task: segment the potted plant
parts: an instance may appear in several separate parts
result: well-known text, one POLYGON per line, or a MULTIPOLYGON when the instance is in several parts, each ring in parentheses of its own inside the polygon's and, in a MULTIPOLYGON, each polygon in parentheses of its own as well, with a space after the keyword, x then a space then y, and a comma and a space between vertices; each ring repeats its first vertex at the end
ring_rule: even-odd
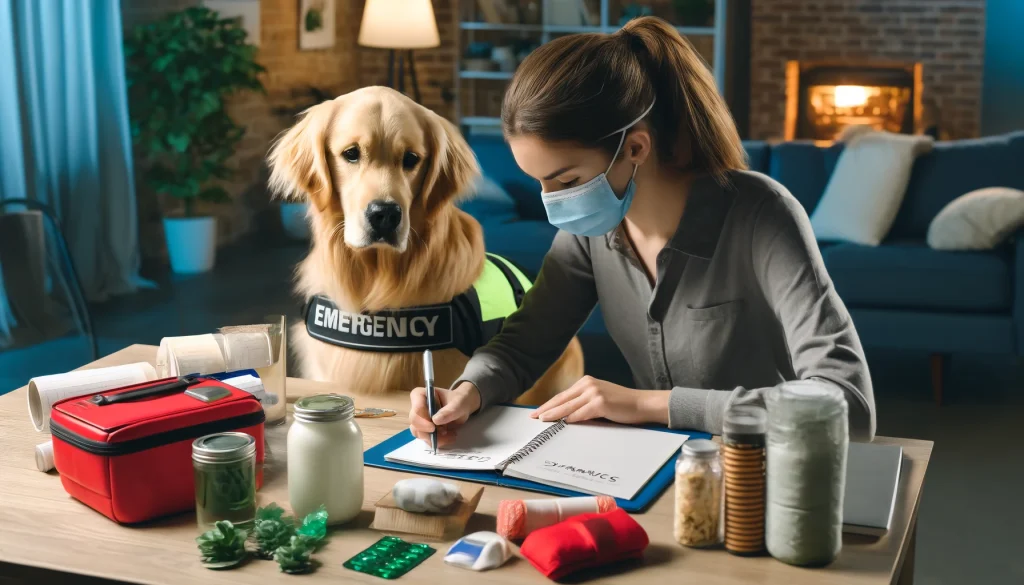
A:
POLYGON ((125 52, 131 131, 137 154, 145 165, 144 178, 167 208, 167 198, 180 201, 178 208, 164 213, 164 228, 172 269, 176 273, 204 272, 212 268, 216 249, 216 217, 198 214, 197 202, 223 203, 231 200, 221 182, 231 177, 234 172, 228 163, 245 131, 226 112, 226 99, 233 93, 244 90, 264 91, 258 75, 265 70, 255 60, 256 47, 246 42, 246 32, 237 19, 223 19, 215 12, 200 5, 169 14, 156 22, 135 27, 126 37, 125 52))

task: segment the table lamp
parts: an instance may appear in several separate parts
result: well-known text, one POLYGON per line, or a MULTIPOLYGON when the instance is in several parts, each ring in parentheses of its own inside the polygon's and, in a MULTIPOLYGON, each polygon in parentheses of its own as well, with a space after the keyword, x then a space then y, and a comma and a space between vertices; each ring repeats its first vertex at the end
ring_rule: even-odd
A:
POLYGON ((420 93, 416 78, 413 49, 437 47, 441 44, 433 10, 430 0, 366 0, 357 43, 362 46, 389 49, 388 86, 405 93, 405 64, 408 63, 408 73, 410 77, 414 99, 420 103, 420 93), (397 72, 395 66, 396 52, 398 57, 397 72))

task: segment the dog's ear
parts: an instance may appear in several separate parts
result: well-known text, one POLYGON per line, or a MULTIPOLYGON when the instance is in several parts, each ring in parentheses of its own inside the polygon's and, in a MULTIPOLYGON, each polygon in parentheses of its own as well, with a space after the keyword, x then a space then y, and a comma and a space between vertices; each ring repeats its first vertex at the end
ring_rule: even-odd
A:
POLYGON ((271 148, 268 159, 271 170, 269 185, 271 192, 285 199, 293 198, 298 199, 307 198, 320 210, 326 209, 333 195, 333 184, 327 160, 327 146, 326 141, 337 103, 332 100, 312 107, 306 110, 297 124, 282 134, 271 148))
POLYGON ((456 127, 447 120, 432 112, 427 112, 428 124, 432 150, 428 163, 429 167, 423 183, 422 195, 428 218, 433 215, 445 204, 457 197, 465 196, 467 191, 480 172, 476 157, 456 127))

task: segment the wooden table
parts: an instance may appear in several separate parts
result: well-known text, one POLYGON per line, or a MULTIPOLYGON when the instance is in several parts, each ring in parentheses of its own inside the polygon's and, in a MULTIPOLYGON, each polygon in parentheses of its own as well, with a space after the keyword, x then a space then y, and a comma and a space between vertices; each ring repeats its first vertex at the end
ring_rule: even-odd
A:
MULTIPOLYGON (((155 584, 305 582, 335 580, 381 584, 385 581, 342 568, 343 562, 382 536, 369 528, 374 503, 406 474, 366 467, 363 512, 353 524, 334 531, 329 544, 316 556, 323 564, 314 574, 298 577, 281 574, 273 561, 253 561, 235 570, 218 572, 202 568, 194 541, 198 533, 193 514, 183 514, 139 527, 121 527, 66 495, 55 472, 44 474, 35 469, 33 446, 48 438, 34 431, 28 417, 24 387, 0 398, 0 583, 96 583, 112 581, 155 584)), ((917 440, 878 438, 875 442, 902 445, 906 456, 891 532, 879 539, 846 535, 840 558, 826 569, 803 569, 786 565, 767 557, 739 558, 720 550, 702 551, 685 549, 674 543, 672 535, 673 502, 670 489, 647 513, 635 516, 652 539, 642 563, 595 575, 592 581, 604 583, 692 583, 696 585, 728 585, 745 583, 816 584, 875 584, 912 582, 915 525, 922 486, 933 443, 917 440)), ((549 583, 522 558, 516 558, 499 570, 479 574, 445 565, 441 559, 449 543, 433 543, 439 552, 401 579, 401 583, 549 583)), ((406 427, 408 397, 397 395, 384 397, 355 397, 357 407, 373 406, 397 409, 398 417, 359 420, 367 449, 406 427)), ((523 497, 523 492, 488 486, 468 530, 494 530, 497 505, 501 499, 523 497)), ((287 508, 286 478, 280 463, 267 470, 267 482, 259 494, 260 503, 275 501, 287 508)), ((85 367, 97 367, 154 360, 156 347, 135 345, 85 367)), ((298 379, 288 379, 289 401, 299 396, 327 392, 345 393, 345 388, 298 379)), ((284 426, 268 428, 269 445, 276 456, 284 453, 284 426)))

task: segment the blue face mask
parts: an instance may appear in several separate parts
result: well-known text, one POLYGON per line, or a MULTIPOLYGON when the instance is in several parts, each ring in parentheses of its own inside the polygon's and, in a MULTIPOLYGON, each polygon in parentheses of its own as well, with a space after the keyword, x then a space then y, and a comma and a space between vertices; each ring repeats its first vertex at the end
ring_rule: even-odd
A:
POLYGON ((636 187, 634 180, 637 166, 634 165, 633 173, 622 197, 617 197, 606 176, 614 163, 628 130, 647 115, 653 107, 653 103, 635 120, 623 128, 605 136, 610 136, 621 132, 622 136, 608 169, 584 184, 551 193, 541 192, 542 200, 549 222, 556 227, 575 235, 592 237, 606 234, 618 226, 625 217, 632 201, 636 187))

